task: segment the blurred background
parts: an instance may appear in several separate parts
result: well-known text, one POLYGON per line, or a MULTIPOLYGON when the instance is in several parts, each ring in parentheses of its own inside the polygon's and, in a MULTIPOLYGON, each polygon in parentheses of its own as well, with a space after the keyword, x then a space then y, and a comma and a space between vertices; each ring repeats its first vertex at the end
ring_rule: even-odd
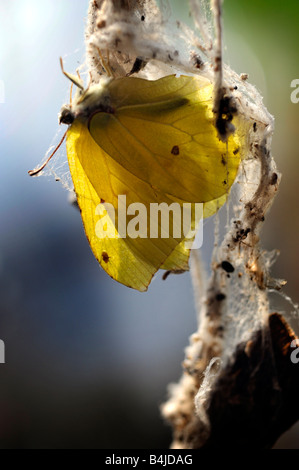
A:
MULTIPOLYGON (((4 103, 0 103, 0 181, 0 337, 6 345, 6 364, 0 366, 0 448, 167 448, 172 434, 160 417, 159 406, 166 398, 168 384, 179 379, 188 337, 196 330, 196 316, 189 274, 170 276, 165 283, 158 274, 145 295, 135 292, 112 281, 99 267, 90 250, 84 234, 79 213, 69 205, 67 192, 52 178, 30 179, 26 172, 40 162, 57 132, 57 114, 67 97, 69 87, 59 68, 58 57, 64 56, 67 70, 72 71, 82 62, 84 55, 84 29, 88 0, 0 0, 0 79, 5 87, 4 103)), ((276 130, 273 143, 273 151, 283 178, 280 191, 263 230, 263 246, 269 250, 277 248, 282 252, 273 269, 274 276, 289 280, 284 291, 298 303, 298 241, 299 225, 298 202, 298 138, 299 104, 292 104, 290 82, 299 77, 298 58, 299 36, 299 0, 226 0, 224 5, 226 60, 238 72, 246 72, 265 98, 266 105, 276 119, 276 130)), ((299 448, 299 427, 295 427, 279 439, 276 448, 299 448)), ((185 0, 169 0, 178 19, 189 21, 185 0)), ((211 222, 205 224, 203 259, 208 263, 211 246, 210 238, 211 222)), ((277 297, 274 304, 276 309, 290 311, 289 305, 277 297)))

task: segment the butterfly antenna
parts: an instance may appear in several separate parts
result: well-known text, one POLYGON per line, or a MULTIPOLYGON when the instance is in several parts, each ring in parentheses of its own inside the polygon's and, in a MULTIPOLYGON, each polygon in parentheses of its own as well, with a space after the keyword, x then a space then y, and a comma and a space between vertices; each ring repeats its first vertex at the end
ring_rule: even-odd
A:
POLYGON ((28 171, 28 174, 33 177, 39 175, 49 162, 61 146, 66 136, 67 132, 66 130, 60 142, 52 153, 42 165, 38 168, 37 169, 28 171))

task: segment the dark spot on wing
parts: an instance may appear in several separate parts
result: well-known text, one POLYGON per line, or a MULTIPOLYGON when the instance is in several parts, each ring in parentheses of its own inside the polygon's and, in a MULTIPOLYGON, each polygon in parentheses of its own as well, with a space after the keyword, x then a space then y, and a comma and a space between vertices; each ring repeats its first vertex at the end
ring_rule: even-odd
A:
POLYGON ((179 146, 176 145, 172 148, 171 153, 176 156, 180 154, 180 151, 179 146))
POLYGON ((110 258, 107 252, 105 251, 102 252, 102 257, 103 261, 107 264, 108 263, 110 258))
POLYGON ((234 155, 237 155, 239 152, 239 148, 236 148, 233 152, 234 155))

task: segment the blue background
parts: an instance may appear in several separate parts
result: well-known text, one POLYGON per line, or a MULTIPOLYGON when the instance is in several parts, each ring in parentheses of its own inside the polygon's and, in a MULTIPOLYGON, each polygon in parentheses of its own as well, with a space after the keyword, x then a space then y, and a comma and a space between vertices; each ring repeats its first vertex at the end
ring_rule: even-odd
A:
MULTIPOLYGON (((171 276, 164 283, 158 273, 146 294, 137 293, 114 282, 100 269, 90 250, 84 234, 79 213, 69 205, 67 192, 52 178, 31 179, 26 173, 41 160, 57 132, 57 115, 62 104, 66 102, 69 86, 59 67, 59 57, 63 55, 67 71, 74 71, 84 58, 84 25, 88 4, 88 0, 0 0, 0 78, 5 84, 5 100, 0 106, 0 337, 6 344, 6 365, 0 365, 0 448, 160 448, 169 446, 171 433, 159 416, 159 405, 165 400, 167 385, 180 377, 184 351, 188 338, 196 329, 196 316, 189 274, 171 276)), ((274 274, 289 281, 286 292, 298 301, 298 229, 298 128, 299 106, 290 102, 290 81, 299 77, 297 54, 298 38, 298 2, 286 1, 283 6, 275 1, 248 2, 227 0, 225 5, 227 60, 239 72, 246 72, 266 97, 266 103, 276 118, 277 131, 274 140, 274 152, 283 175, 281 190, 265 228, 263 243, 267 249, 279 248, 282 254, 274 269, 274 274)), ((210 221, 205 224, 203 259, 208 263, 212 242, 210 221)), ((297 434, 294 430, 282 439, 280 446, 299 448, 297 434)), ((177 16, 188 19, 184 2, 173 1, 177 16)), ((289 308, 284 302, 277 299, 276 308, 289 308)))

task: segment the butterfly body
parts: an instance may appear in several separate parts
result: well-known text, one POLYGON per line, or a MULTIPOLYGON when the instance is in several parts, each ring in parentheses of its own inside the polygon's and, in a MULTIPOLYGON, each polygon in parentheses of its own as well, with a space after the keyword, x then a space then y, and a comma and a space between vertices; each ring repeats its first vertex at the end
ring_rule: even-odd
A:
POLYGON ((80 119, 85 122, 89 120, 93 113, 100 112, 113 112, 109 91, 109 84, 114 78, 102 78, 99 84, 91 85, 88 89, 78 88, 74 101, 71 106, 69 105, 64 105, 60 112, 59 119, 59 123, 70 124, 76 119, 80 119))

